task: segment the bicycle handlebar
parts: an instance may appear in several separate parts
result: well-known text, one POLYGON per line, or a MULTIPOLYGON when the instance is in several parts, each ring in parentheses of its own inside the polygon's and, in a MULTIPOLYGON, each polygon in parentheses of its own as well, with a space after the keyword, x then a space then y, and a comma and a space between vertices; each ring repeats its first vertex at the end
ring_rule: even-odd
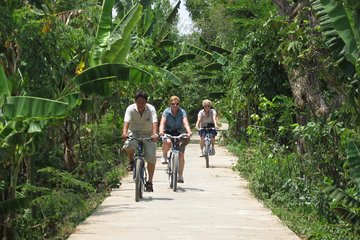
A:
POLYGON ((169 134, 164 134, 163 138, 179 139, 182 138, 188 138, 188 137, 186 133, 183 133, 177 136, 173 136, 169 134))
POLYGON ((129 136, 128 137, 129 140, 144 141, 152 141, 152 138, 150 137, 142 138, 129 136))
POLYGON ((208 127, 202 128, 204 127, 198 129, 201 130, 216 130, 216 128, 214 127, 206 128, 208 127))

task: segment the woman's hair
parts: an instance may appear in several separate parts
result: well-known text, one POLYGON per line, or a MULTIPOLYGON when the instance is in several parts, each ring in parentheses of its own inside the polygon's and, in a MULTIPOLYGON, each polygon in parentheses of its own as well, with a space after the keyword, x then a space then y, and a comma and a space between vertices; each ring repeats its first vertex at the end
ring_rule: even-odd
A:
POLYGON ((176 96, 171 96, 169 101, 169 105, 171 105, 171 104, 175 99, 179 104, 180 102, 180 98, 176 96))
POLYGON ((206 105, 210 105, 210 107, 212 107, 212 103, 209 99, 205 99, 204 101, 203 99, 202 106, 204 107, 206 105))

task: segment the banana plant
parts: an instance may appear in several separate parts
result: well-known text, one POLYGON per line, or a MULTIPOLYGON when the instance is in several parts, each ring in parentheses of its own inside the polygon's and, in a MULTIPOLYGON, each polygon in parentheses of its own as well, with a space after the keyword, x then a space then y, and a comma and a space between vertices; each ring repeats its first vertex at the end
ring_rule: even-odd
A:
MULTIPOLYGON (((323 191, 331 198, 332 198, 336 205, 333 209, 338 215, 341 219, 350 223, 356 226, 360 226, 360 200, 357 193, 353 195, 345 191, 334 186, 327 186, 323 191)), ((360 146, 359 142, 355 140, 351 140, 348 145, 347 150, 347 159, 349 175, 354 185, 358 192, 360 192, 360 146)))
POLYGON ((360 71, 360 18, 359 11, 350 8, 359 8, 358 2, 329 0, 312 0, 311 3, 318 16, 321 31, 326 44, 343 72, 351 81, 350 87, 347 98, 355 112, 353 119, 354 124, 357 131, 360 132, 360 97, 359 93, 360 87, 359 81, 360 71))
POLYGON ((333 0, 312 0, 311 3, 318 17, 321 31, 324 37, 326 45, 328 46, 334 57, 342 68, 347 76, 353 77, 356 72, 359 77, 360 75, 359 61, 360 53, 360 19, 358 13, 355 11, 350 11, 344 6, 344 2, 333 0))
POLYGON ((6 77, 3 67, 0 65, 0 85, 2 88, 0 95, 0 108, 2 112, 0 128, 0 180, 6 179, 10 179, 10 183, 7 190, 8 195, 5 201, 0 202, 0 216, 4 215, 17 209, 27 206, 31 199, 27 198, 19 198, 15 195, 15 191, 17 184, 17 180, 20 170, 21 162, 28 156, 34 153, 35 146, 33 136, 45 126, 47 121, 56 118, 64 118, 69 110, 69 104, 49 99, 38 98, 29 96, 11 96, 11 86, 10 82, 6 77))

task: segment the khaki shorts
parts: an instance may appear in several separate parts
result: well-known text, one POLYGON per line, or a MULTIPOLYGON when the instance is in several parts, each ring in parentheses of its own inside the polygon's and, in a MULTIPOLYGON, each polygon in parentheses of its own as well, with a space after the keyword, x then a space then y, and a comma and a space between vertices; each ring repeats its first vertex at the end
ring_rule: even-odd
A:
MULTIPOLYGON (((144 141, 144 156, 146 161, 150 163, 155 164, 156 162, 156 148, 157 150, 156 142, 150 141, 144 141)), ((135 152, 137 151, 138 141, 134 140, 128 140, 130 139, 126 140, 124 144, 123 149, 127 150, 130 149, 135 151, 135 152)), ((133 132, 133 137, 140 137, 138 136, 136 136, 133 132)), ((150 136, 139 136, 141 137, 148 137, 150 136)))
MULTIPOLYGON (((191 138, 182 138, 181 140, 180 138, 179 151, 180 152, 184 153, 185 152, 185 148, 188 143, 189 145, 190 139, 191 138)), ((167 141, 169 139, 167 138, 163 138, 163 143, 167 141)))

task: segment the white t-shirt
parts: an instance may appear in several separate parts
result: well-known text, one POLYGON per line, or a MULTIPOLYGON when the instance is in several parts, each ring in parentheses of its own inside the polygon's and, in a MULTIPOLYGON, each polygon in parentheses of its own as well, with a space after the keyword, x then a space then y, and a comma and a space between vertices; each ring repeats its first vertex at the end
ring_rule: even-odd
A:
POLYGON ((209 114, 207 117, 205 114, 205 110, 203 109, 199 111, 198 116, 199 118, 200 116, 200 127, 205 127, 210 123, 215 124, 213 120, 213 116, 216 116, 216 111, 214 109, 210 109, 209 114))
POLYGON ((152 124, 158 122, 157 119, 157 114, 155 108, 150 104, 146 104, 146 108, 142 114, 137 110, 137 107, 135 103, 129 106, 128 106, 125 113, 124 122, 128 122, 129 124, 129 129, 131 132, 135 132, 139 134, 150 135, 152 134, 152 124))

